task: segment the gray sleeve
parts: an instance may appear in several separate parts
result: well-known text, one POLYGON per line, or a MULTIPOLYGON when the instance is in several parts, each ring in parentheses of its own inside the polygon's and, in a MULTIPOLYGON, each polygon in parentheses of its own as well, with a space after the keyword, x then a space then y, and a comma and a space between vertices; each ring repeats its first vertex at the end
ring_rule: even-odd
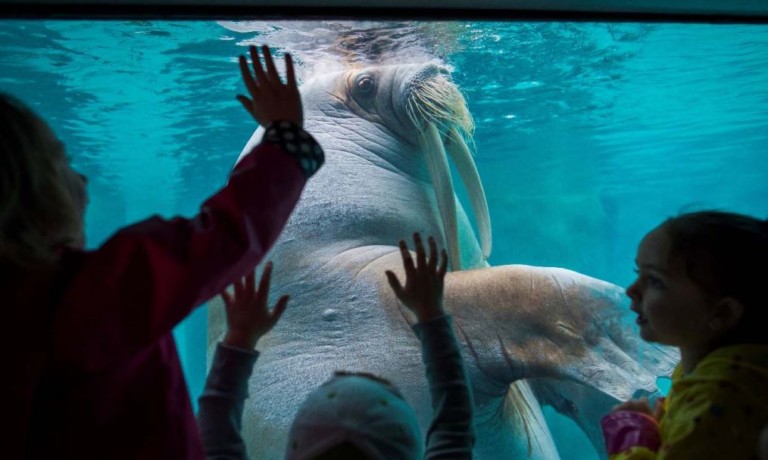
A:
POLYGON ((197 419, 207 460, 248 460, 247 452, 241 435, 242 415, 245 401, 248 396, 248 381, 259 352, 229 347, 219 343, 215 352, 213 363, 209 372, 204 390, 198 401, 199 407, 197 419))
POLYGON ((451 316, 446 315, 430 321, 414 325, 413 329, 422 344, 422 355, 430 388, 434 417, 428 431, 424 459, 470 459, 475 441, 473 422, 473 406, 471 390, 461 354, 452 327, 451 316))

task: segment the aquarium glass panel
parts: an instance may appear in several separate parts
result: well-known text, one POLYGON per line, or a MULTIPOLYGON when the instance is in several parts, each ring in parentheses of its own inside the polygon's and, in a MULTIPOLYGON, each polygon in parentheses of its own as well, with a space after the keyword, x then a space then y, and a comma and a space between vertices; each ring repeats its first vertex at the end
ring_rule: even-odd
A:
MULTIPOLYGON (((768 181, 768 26, 728 24, 409 21, 392 22, 308 21, 133 21, 0 20, 0 90, 18 96, 46 119, 65 144, 75 168, 88 176, 87 247, 96 248, 119 228, 157 214, 166 217, 195 215, 202 201, 224 185, 232 167, 257 126, 234 97, 243 90, 236 59, 251 44, 269 43, 280 56, 289 51, 297 62, 299 80, 307 82, 335 72, 369 67, 417 65, 451 80, 466 103, 463 120, 437 120, 438 137, 470 149, 489 209, 492 248, 461 248, 463 270, 518 264, 562 268, 622 287, 632 282, 636 247, 642 236, 664 219, 684 211, 714 208, 767 217, 768 181)), ((411 205, 395 184, 385 195, 372 192, 399 171, 385 154, 380 163, 367 158, 351 171, 363 177, 356 188, 339 179, 338 194, 327 188, 317 200, 355 203, 321 224, 325 237, 305 244, 342 247, 396 245, 395 228, 407 239, 412 232, 447 226, 442 220, 426 228, 389 211, 411 205), (387 210, 375 220, 366 220, 379 209, 387 210)), ((596 423, 590 407, 608 407, 617 400, 576 378, 569 389, 544 385, 538 398, 555 444, 564 460, 601 458, 577 417, 596 423)), ((323 111, 315 100, 307 109, 307 127, 326 147, 331 172, 336 142, 364 150, 399 134, 382 122, 380 129, 369 131, 376 121, 357 124, 360 113, 323 111), (347 117, 339 126, 329 119, 347 117)), ((205 377, 208 321, 206 308, 198 309, 174 331, 193 400, 201 393, 205 377)), ((462 176, 466 169, 449 156, 448 165, 460 208, 466 211, 460 245, 481 237, 471 197, 477 193, 462 176)), ((307 286, 299 281, 282 286, 299 300, 322 297, 324 290, 296 294, 307 286)), ((327 303, 356 302, 374 292, 334 292, 327 303)), ((336 325, 335 307, 324 305, 321 319, 336 325)), ((637 334, 623 298, 623 326, 637 334)), ((406 179, 429 185, 427 170, 406 179)), ((336 354, 357 353, 357 348, 337 347, 336 354)), ((660 393, 669 386, 664 375, 658 375, 660 393)), ((371 325, 371 341, 384 332, 371 325)), ((346 340, 368 341, 366 334, 346 340)), ((387 115, 408 118, 403 111, 387 115)))

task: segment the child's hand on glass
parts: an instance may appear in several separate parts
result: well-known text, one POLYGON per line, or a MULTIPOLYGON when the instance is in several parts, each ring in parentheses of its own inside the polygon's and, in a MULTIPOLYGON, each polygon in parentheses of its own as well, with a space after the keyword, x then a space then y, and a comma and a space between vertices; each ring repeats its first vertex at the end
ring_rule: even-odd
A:
POLYGON ((233 294, 229 294, 226 290, 220 293, 225 304, 227 319, 227 331, 222 344, 241 349, 253 349, 260 338, 272 329, 287 307, 289 296, 285 295, 280 298, 271 312, 267 305, 268 294, 272 269, 272 263, 268 262, 265 267, 257 291, 255 287, 255 274, 251 273, 233 284, 233 294))
POLYGON ((429 237, 428 241, 430 250, 427 258, 420 234, 416 232, 413 236, 416 254, 416 264, 414 261, 405 242, 401 240, 399 244, 405 271, 405 286, 403 287, 395 274, 391 271, 385 271, 390 285, 398 298, 405 306, 415 314, 419 322, 428 321, 443 315, 443 301, 444 279, 447 268, 447 255, 445 249, 441 250, 439 268, 436 243, 433 237, 429 237))
POLYGON ((282 83, 268 47, 263 44, 262 48, 266 69, 263 68, 259 58, 259 54, 255 45, 249 48, 253 70, 253 75, 249 68, 246 57, 241 54, 239 61, 242 78, 251 97, 237 94, 237 98, 245 108, 260 125, 265 126, 276 121, 289 121, 303 128, 303 108, 296 80, 291 54, 285 54, 286 77, 286 84, 282 83))
POLYGON ((656 420, 660 420, 664 413, 664 398, 662 397, 655 400, 653 408, 652 409, 648 398, 642 398, 634 400, 630 400, 613 407, 613 411, 627 411, 640 412, 650 416, 656 420))

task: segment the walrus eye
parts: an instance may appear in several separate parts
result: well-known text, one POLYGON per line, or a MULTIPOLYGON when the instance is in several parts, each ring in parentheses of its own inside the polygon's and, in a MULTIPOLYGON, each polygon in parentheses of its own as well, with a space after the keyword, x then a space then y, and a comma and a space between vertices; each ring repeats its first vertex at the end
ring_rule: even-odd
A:
POLYGON ((357 77, 355 84, 356 92, 361 95, 365 95, 369 94, 373 91, 375 86, 373 78, 369 74, 364 74, 357 77))

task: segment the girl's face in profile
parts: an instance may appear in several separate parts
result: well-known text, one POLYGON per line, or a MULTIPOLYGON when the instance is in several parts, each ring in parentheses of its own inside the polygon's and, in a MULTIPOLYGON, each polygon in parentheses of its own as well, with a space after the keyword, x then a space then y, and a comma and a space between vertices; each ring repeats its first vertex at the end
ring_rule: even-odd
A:
POLYGON ((712 339, 712 330, 709 326, 717 299, 698 286, 687 274, 685 264, 681 257, 671 255, 672 240, 662 227, 657 228, 645 236, 639 246, 636 259, 638 279, 625 290, 631 301, 631 309, 638 314, 637 323, 640 328, 641 337, 647 341, 684 348, 704 346, 712 339))

